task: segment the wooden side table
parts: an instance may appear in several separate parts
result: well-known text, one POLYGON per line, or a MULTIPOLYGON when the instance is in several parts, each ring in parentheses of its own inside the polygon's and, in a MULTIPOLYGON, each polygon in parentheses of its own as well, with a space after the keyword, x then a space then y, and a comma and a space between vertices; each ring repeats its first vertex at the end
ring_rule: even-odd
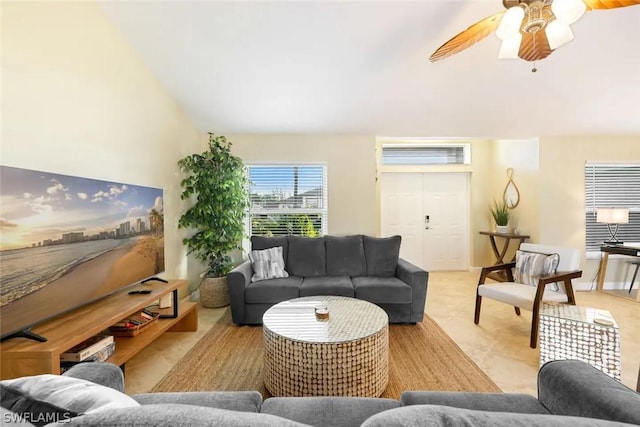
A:
MULTIPOLYGON (((493 264, 502 264, 510 261, 505 261, 504 258, 510 246, 510 242, 513 240, 518 240, 518 248, 526 240, 530 238, 530 235, 507 233, 501 233, 489 231, 480 231, 479 234, 489 236, 490 241, 493 252, 496 258, 496 262, 493 264), (502 246, 499 250, 496 241, 497 237, 503 239, 502 246)), ((501 281, 506 281, 506 275, 499 273, 491 273, 487 276, 494 280, 501 281)), ((515 261, 515 254, 513 258, 511 261, 515 261)))

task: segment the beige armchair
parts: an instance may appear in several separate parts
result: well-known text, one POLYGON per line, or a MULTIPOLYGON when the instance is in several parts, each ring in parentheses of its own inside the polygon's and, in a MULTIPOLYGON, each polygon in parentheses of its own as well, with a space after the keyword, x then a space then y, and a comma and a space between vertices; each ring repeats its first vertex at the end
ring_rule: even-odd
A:
POLYGON ((581 254, 579 249, 528 243, 521 243, 515 261, 483 268, 480 275, 477 290, 474 323, 479 324, 482 297, 490 298, 514 306, 516 314, 520 316, 520 308, 532 311, 532 321, 530 343, 530 348, 536 348, 539 324, 539 311, 543 302, 566 303, 575 305, 575 298, 571 279, 581 277, 582 273, 580 269, 581 254), (484 283, 488 276, 501 272, 506 281, 491 283, 484 283))

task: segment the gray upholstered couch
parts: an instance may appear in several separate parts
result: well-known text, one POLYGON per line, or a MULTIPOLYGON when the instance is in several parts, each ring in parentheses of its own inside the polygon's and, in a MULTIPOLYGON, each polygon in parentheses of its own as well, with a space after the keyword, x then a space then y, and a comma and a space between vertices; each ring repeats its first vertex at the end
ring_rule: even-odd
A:
POLYGON ((396 236, 381 238, 360 235, 342 236, 328 236, 313 238, 296 236, 263 237, 251 236, 252 251, 282 246, 285 269, 290 276, 252 282, 253 271, 251 262, 247 260, 228 274, 227 281, 233 321, 237 324, 261 324, 264 312, 276 303, 304 296, 327 295, 354 297, 377 304, 387 312, 390 323, 415 323, 423 320, 428 278, 428 272, 398 257, 402 237, 396 236))
MULTIPOLYGON (((639 425, 640 421, 640 395, 587 364, 579 361, 552 361, 542 367, 538 376, 538 398, 524 394, 408 391, 402 394, 400 400, 372 398, 332 397, 287 397, 263 399, 257 391, 158 393, 132 395, 133 406, 105 408, 89 414, 69 416, 62 412, 44 417, 34 411, 42 409, 27 405, 28 399, 4 399, 15 394, 3 382, 2 411, 2 424, 15 424, 21 420, 20 415, 29 420, 46 419, 62 422, 66 425, 153 426, 191 426, 212 425, 235 426, 312 426, 325 427, 376 426, 565 426, 570 427, 639 425)), ((123 375, 117 366, 104 363, 87 363, 78 365, 62 375, 86 379, 115 389, 116 394, 123 389, 123 375)), ((44 407, 50 413, 64 408, 44 407)))

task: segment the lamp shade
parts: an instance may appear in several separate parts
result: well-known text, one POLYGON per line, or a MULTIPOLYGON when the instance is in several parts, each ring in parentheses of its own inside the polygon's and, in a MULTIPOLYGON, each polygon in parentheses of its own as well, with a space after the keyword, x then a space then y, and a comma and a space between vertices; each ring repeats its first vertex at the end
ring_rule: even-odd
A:
POLYGON ((517 59, 520 47, 522 36, 520 33, 518 33, 502 41, 498 55, 498 59, 517 59))
POLYGON ((597 208, 596 222, 600 223, 613 224, 625 224, 629 222, 629 208, 597 208))
POLYGON ((569 25, 560 21, 557 19, 549 23, 546 28, 546 33, 549 44, 550 49, 554 50, 564 45, 574 39, 574 35, 569 25))
POLYGON ((501 40, 505 40, 519 33, 525 13, 523 8, 519 6, 513 6, 507 10, 503 16, 497 29, 496 30, 496 36, 501 40))
POLYGON ((572 24, 581 18, 588 8, 582 0, 554 0, 551 5, 551 9, 555 17, 559 20, 568 25, 572 24))

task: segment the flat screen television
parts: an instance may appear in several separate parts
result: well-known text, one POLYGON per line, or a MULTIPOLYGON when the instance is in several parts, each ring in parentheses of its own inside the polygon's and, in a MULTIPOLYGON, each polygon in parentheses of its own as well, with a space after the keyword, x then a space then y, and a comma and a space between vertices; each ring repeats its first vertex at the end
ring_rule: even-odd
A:
POLYGON ((154 277, 164 271, 163 189, 111 182, 5 166, 0 167, 0 340, 21 336, 43 341, 47 339, 31 332, 30 328, 46 320, 154 277))

